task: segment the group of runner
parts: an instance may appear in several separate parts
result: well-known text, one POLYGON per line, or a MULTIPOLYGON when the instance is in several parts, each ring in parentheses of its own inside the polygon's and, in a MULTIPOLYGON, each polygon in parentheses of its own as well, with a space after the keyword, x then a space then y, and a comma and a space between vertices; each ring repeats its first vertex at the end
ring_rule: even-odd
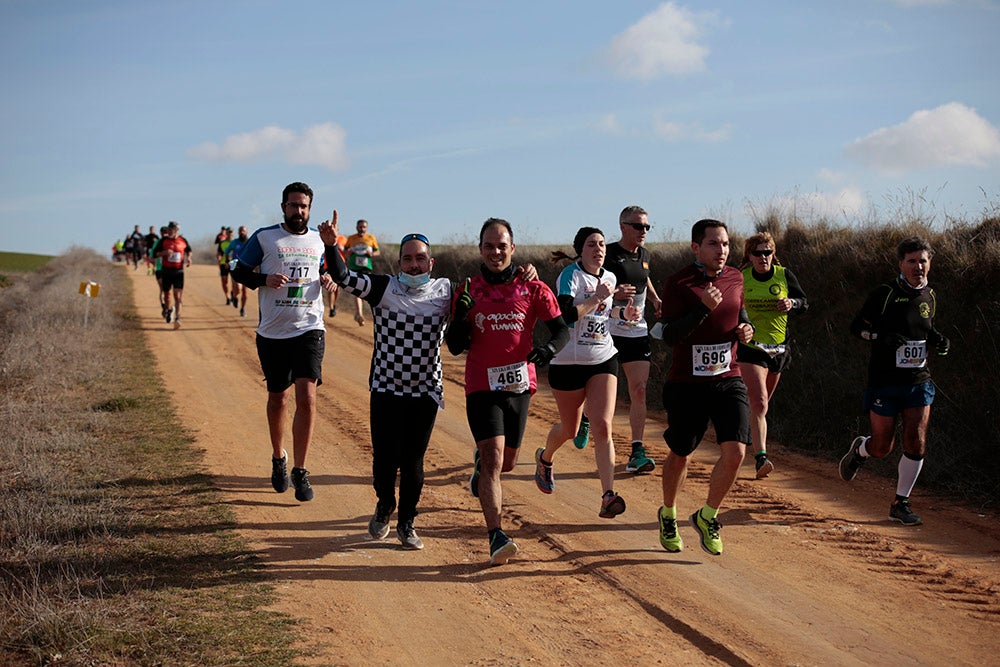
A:
MULTIPOLYGON (((323 291, 332 292, 335 285, 370 306, 375 326, 369 385, 375 507, 367 528, 374 539, 386 538, 395 511, 397 535, 404 549, 424 548, 413 526, 424 481, 423 461, 438 410, 444 405, 440 349, 445 342, 451 354, 465 354, 466 414, 475 445, 469 489, 479 500, 486 525, 491 565, 506 563, 519 549, 503 529, 501 475, 516 465, 539 368, 546 367, 560 417, 534 455, 536 486, 544 493, 555 492, 554 456, 569 439, 581 448, 592 440, 601 494, 598 515, 610 519, 626 511, 625 499, 614 489, 615 454, 611 428, 620 369, 624 369, 629 391, 632 450, 626 469, 637 474, 655 469, 643 445, 651 336, 673 347, 662 398, 669 425, 662 435, 669 450, 662 464, 662 504, 658 512, 660 544, 669 553, 683 550, 676 501, 687 474, 689 459, 712 423, 720 447, 704 505, 689 516, 703 550, 715 556, 723 552, 718 513, 737 476, 748 445, 754 444, 756 477, 765 478, 775 470, 766 448, 768 403, 790 358, 787 314, 809 307, 795 274, 778 262, 774 238, 761 232, 745 242, 742 269, 729 265, 730 243, 726 223, 706 218, 693 225, 691 239, 692 263, 669 277, 658 292, 649 280, 648 213, 638 206, 625 207, 618 219, 622 239, 609 245, 601 229, 586 226, 577 232, 569 265, 559 275, 556 292, 538 278, 533 266, 515 266, 514 230, 508 221, 491 217, 480 227, 480 273, 457 283, 432 276, 434 262, 430 241, 421 233, 406 234, 400 242, 396 274, 371 273, 378 242, 363 238, 354 244, 339 235, 337 213, 313 230, 308 226, 313 193, 306 184, 292 182, 282 193, 283 222, 256 230, 231 253, 233 241, 219 252, 231 259, 232 281, 259 291, 260 312, 256 346, 268 388, 267 414, 272 452, 272 487, 279 493, 293 486, 299 502, 314 498, 306 467, 325 346, 323 291), (284 432, 293 395, 293 466, 289 475, 284 432), (547 332, 537 344, 533 334, 539 321, 547 332), (656 323, 647 329, 647 311, 656 323)), ((839 467, 843 479, 852 479, 868 456, 884 456, 892 449, 892 419, 903 414, 904 456, 890 518, 911 525, 921 522, 907 502, 925 453, 926 425, 933 393, 926 367, 928 346, 946 354, 949 342, 933 327, 934 295, 926 283, 932 251, 926 242, 910 239, 899 247, 900 275, 894 284, 875 290, 851 330, 873 344, 869 402, 873 436, 856 439, 839 467)))

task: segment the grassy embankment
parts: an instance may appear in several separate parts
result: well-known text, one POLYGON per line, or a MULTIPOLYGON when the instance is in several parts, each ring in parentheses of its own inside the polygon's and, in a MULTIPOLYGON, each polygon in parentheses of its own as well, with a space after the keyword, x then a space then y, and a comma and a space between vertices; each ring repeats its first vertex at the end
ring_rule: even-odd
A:
POLYGON ((288 665, 295 659, 293 621, 264 609, 273 594, 247 545, 233 532, 233 517, 202 467, 161 383, 150 370, 149 354, 137 324, 129 282, 122 266, 114 266, 90 251, 75 250, 40 267, 35 259, 21 266, 0 255, 0 274, 11 276, 13 284, 0 291, 0 458, 5 462, 0 480, 0 664, 133 665, 288 665), (100 282, 100 296, 91 302, 88 328, 83 329, 84 296, 77 294, 80 281, 100 282))

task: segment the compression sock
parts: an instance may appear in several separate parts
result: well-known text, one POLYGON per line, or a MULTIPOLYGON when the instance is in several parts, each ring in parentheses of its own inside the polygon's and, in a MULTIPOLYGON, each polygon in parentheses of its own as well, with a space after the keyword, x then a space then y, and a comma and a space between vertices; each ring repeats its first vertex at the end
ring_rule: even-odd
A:
POLYGON ((898 464, 898 475, 897 488, 896 492, 898 496, 909 497, 915 484, 923 465, 923 458, 917 458, 904 452, 898 464))

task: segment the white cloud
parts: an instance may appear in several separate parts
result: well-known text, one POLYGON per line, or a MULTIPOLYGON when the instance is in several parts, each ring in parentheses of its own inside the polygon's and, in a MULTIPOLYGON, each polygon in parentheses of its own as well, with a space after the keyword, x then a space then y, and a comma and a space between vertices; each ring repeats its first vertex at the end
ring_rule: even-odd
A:
POLYGON ((727 140, 731 137, 733 127, 730 123, 713 130, 705 130, 699 122, 687 123, 682 123, 666 120, 655 120, 653 130, 654 134, 659 138, 670 143, 686 142, 703 143, 720 143, 727 140))
POLYGON ((345 170, 349 164, 346 148, 346 131, 334 122, 310 126, 299 134, 291 130, 275 126, 270 126, 228 137, 220 144, 206 142, 188 150, 189 155, 203 160, 225 162, 248 162, 277 159, 300 165, 320 165, 332 171, 345 170))
POLYGON ((847 146, 847 155, 877 170, 889 173, 902 173, 917 169, 947 166, 967 166, 984 167, 1000 158, 1000 131, 972 109, 960 103, 953 102, 930 110, 921 110, 914 113, 904 122, 895 126, 879 129, 847 146))
POLYGON ((777 210, 792 213, 798 218, 807 220, 822 219, 836 219, 842 217, 855 217, 868 208, 868 202, 863 192, 854 187, 846 187, 834 192, 819 192, 801 193, 776 198, 772 203, 773 207, 777 210))
POLYGON ((622 133, 623 129, 617 117, 614 113, 610 113, 598 119, 592 126, 602 132, 609 134, 617 135, 622 133))
POLYGON ((607 48, 607 58, 616 72, 622 77, 643 80, 650 80, 665 74, 675 75, 702 71, 706 69, 705 60, 710 50, 698 42, 706 25, 715 19, 715 13, 695 13, 672 2, 667 2, 615 37, 607 48))

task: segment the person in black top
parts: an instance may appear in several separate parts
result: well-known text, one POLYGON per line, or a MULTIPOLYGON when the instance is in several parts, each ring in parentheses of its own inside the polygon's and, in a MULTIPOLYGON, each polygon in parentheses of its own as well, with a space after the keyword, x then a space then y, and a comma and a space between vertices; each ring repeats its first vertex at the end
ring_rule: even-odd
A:
POLYGON ((929 347, 939 356, 947 355, 951 342, 934 327, 936 296, 927 281, 934 250, 927 241, 917 236, 902 241, 897 248, 900 273, 894 281, 881 285, 871 292, 860 312, 850 324, 851 333, 870 343, 869 379, 864 402, 871 423, 871 436, 857 436, 839 465, 840 476, 847 482, 853 479, 868 457, 883 458, 893 450, 896 417, 902 415, 903 453, 899 463, 896 497, 889 510, 889 518, 905 525, 921 525, 923 520, 910 509, 909 497, 922 467, 926 449, 926 434, 935 391, 927 364, 929 347))

